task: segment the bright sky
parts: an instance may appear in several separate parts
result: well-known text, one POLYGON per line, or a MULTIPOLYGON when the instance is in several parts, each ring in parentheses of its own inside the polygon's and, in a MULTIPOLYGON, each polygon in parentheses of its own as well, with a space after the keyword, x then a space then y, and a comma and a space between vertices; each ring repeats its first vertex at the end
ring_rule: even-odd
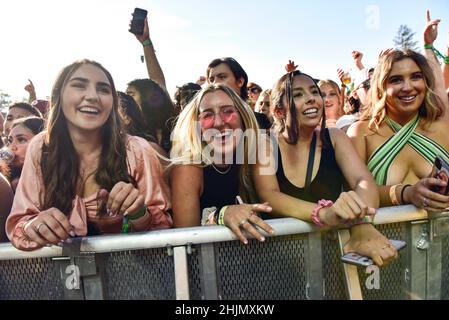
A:
POLYGON ((425 10, 429 8, 432 18, 442 18, 436 47, 443 51, 449 41, 449 0, 422 1, 398 0, 374 0, 370 1, 350 0, 336 2, 325 0, 306 1, 296 0, 209 0, 154 0, 150 1, 136 0, 9 0, 0 2, 0 24, 2 47, 0 58, 0 90, 11 95, 14 100, 21 100, 28 95, 23 88, 27 83, 27 79, 33 79, 39 98, 49 97, 53 81, 61 68, 77 59, 84 58, 94 59, 101 63, 112 73, 118 90, 124 91, 128 82, 136 78, 147 77, 145 65, 139 60, 144 50, 132 34, 127 31, 134 7, 146 8, 149 12, 150 33, 166 78, 169 91, 173 93, 176 86, 190 81, 195 82, 200 75, 204 75, 208 62, 217 57, 232 56, 242 64, 250 79, 265 88, 272 87, 273 83, 284 73, 284 64, 291 58, 299 65, 301 70, 319 78, 330 78, 336 80, 336 67, 351 68, 352 64, 351 50, 355 49, 363 52, 365 65, 374 65, 380 49, 393 46, 392 40, 401 24, 407 24, 416 34, 415 38, 422 47, 422 32, 425 21, 425 10))

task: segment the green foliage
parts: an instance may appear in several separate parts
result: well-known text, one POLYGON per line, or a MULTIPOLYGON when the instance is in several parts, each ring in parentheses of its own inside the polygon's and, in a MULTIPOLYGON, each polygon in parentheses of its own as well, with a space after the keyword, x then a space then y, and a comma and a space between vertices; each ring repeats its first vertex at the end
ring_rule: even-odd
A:
POLYGON ((418 50, 417 43, 418 45, 418 41, 414 41, 415 32, 414 32, 406 25, 401 25, 398 31, 396 36, 393 40, 396 49, 403 50, 410 49, 416 51, 418 50))
POLYGON ((11 98, 9 94, 5 93, 0 89, 0 112, 6 112, 7 108, 11 103, 11 98))

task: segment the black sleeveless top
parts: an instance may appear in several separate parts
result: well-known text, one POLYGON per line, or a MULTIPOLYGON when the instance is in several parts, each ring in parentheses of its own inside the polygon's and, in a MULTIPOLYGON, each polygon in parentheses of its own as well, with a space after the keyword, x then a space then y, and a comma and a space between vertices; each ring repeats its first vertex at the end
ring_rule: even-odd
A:
POLYGON ((221 168, 215 169, 211 164, 203 169, 203 192, 200 198, 200 204, 201 214, 204 208, 213 207, 222 207, 228 205, 236 204, 236 196, 239 195, 239 187, 240 183, 239 178, 240 165, 232 164, 228 173, 227 170, 221 168), (226 173, 220 173, 216 171, 219 170, 226 173))
POLYGON ((313 179, 308 187, 299 188, 290 182, 285 175, 282 163, 282 159, 280 149, 278 149, 278 169, 276 175, 281 192, 301 200, 315 203, 322 199, 336 201, 341 193, 344 179, 343 175, 336 161, 334 148, 333 148, 328 129, 326 127, 325 132, 325 138, 327 141, 328 147, 322 147, 319 168, 317 174, 313 179))

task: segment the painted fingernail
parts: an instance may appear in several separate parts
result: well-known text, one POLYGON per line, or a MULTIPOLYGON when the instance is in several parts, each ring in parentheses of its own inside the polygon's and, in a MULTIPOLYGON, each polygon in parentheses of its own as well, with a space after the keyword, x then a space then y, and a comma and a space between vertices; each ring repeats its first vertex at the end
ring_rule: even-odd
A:
POLYGON ((76 235, 74 231, 73 230, 69 232, 70 236, 75 237, 76 235))
POLYGON ((243 242, 246 246, 248 243, 248 241, 246 240, 243 242))
POLYGON ((264 242, 265 241, 265 237, 262 236, 260 239, 261 242, 264 242))

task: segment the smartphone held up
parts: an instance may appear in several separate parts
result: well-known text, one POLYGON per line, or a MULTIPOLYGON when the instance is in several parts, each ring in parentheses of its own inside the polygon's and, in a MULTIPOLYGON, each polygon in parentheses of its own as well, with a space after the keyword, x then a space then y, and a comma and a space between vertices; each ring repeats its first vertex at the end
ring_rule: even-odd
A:
POLYGON ((144 22, 148 12, 146 10, 138 8, 135 8, 133 15, 133 17, 129 31, 130 32, 137 35, 143 35, 144 29, 144 22))
POLYGON ((435 178, 443 181, 447 183, 448 183, 448 185, 443 187, 435 186, 432 187, 431 190, 437 193, 439 193, 443 195, 449 195, 449 165, 444 159, 437 156, 434 161, 434 165, 431 176, 435 178))

